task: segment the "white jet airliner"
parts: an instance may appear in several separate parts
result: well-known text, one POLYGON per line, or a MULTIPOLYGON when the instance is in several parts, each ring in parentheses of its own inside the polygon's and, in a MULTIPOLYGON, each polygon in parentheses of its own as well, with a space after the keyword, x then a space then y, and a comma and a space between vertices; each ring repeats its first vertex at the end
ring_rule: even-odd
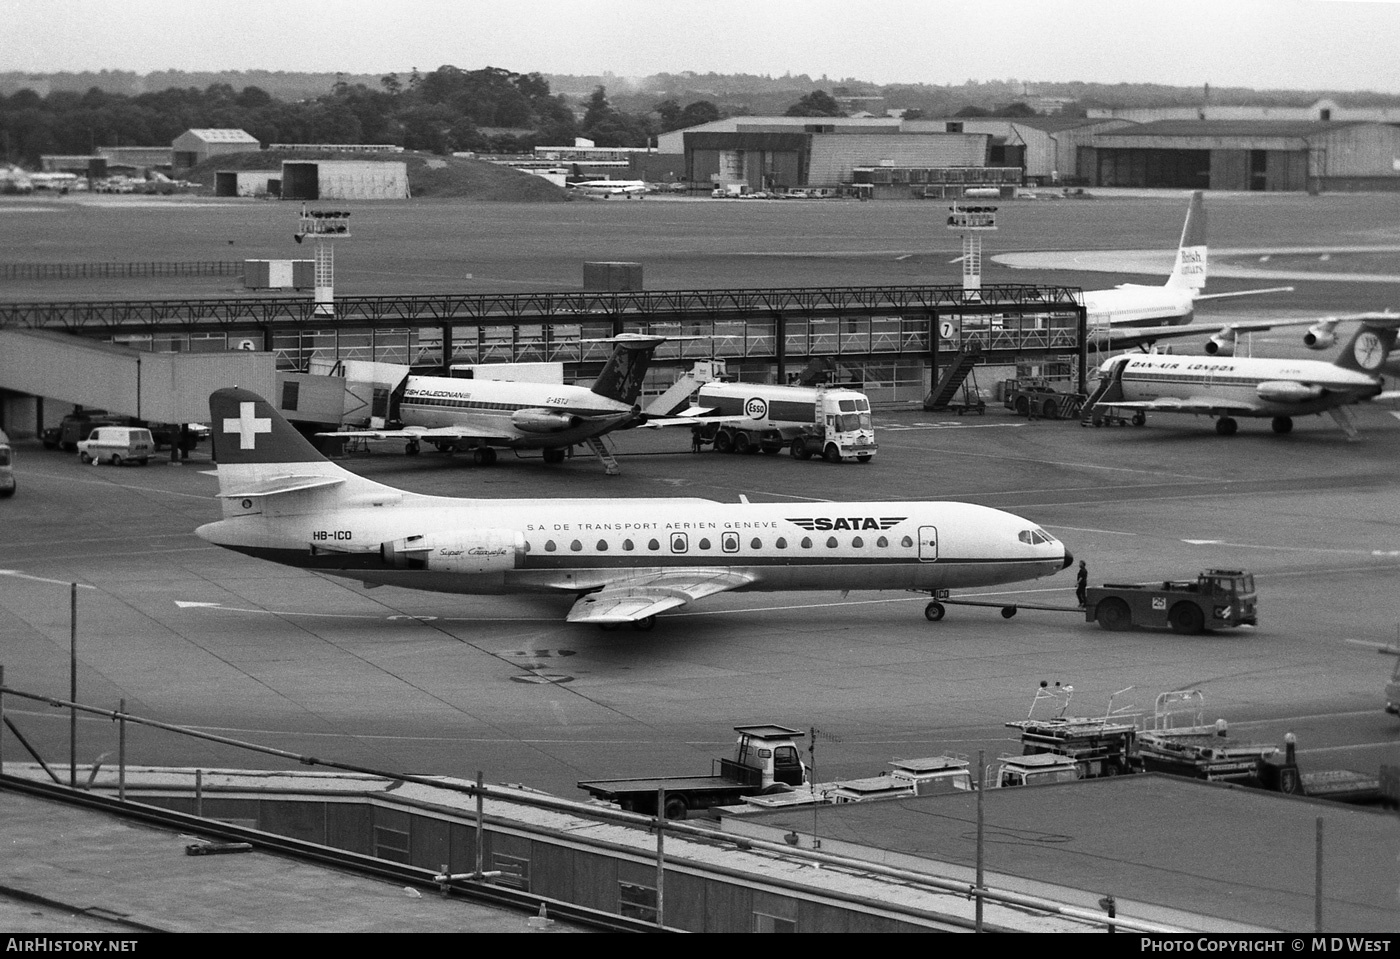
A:
POLYGON ((568 184, 568 188, 586 196, 603 199, 615 196, 640 199, 647 193, 647 185, 645 181, 637 180, 618 180, 602 179, 596 180, 580 181, 568 184))
MULTIPOLYGON (((581 499, 462 499, 411 493, 373 482, 329 462, 261 397, 241 388, 225 388, 210 395, 210 410, 223 519, 197 528, 201 539, 251 556, 378 585, 470 594, 543 593, 575 597, 567 621, 650 630, 657 614, 722 591, 893 589, 926 591, 1017 582, 1047 576, 1071 565, 1073 559, 1062 543, 1025 518, 987 507, 953 502, 893 502, 790 504, 723 503, 695 498, 581 499)), ((930 621, 943 617, 943 606, 935 601, 924 610, 930 621)))
POLYGON ((1335 361, 1156 354, 1125 354, 1108 359, 1099 369, 1100 383, 1087 405, 1090 419, 1099 422, 1104 408, 1135 411, 1134 423, 1142 425, 1148 412, 1187 413, 1215 417, 1217 433, 1231 436, 1238 428, 1236 417, 1271 417, 1274 433, 1290 433, 1295 416, 1328 413, 1352 440, 1358 435, 1348 406, 1363 400, 1394 398, 1384 391, 1380 375, 1396 342, 1400 314, 1372 314, 1358 326, 1357 332, 1335 361))
POLYGON ((626 333, 607 339, 616 347, 592 387, 528 382, 514 382, 408 375, 390 398, 390 419, 400 424, 395 428, 341 431, 317 435, 342 438, 407 439, 408 453, 416 453, 421 442, 429 442, 441 449, 471 450, 477 464, 488 465, 496 461, 495 447, 542 451, 546 463, 562 463, 572 445, 589 445, 611 474, 618 472, 616 462, 600 442, 601 435, 641 424, 646 419, 636 402, 654 350, 667 338, 626 333))
MULTIPOLYGON (((1195 304, 1205 300, 1293 291, 1291 286, 1225 293, 1204 293, 1208 269, 1206 215, 1201 190, 1192 194, 1172 274, 1162 286, 1123 284, 1113 289, 1082 292, 1091 349, 1111 350, 1130 347, 1166 338, 1197 335, 1219 328, 1205 325, 1190 326, 1195 304)), ((1239 331, 1268 330, 1278 323, 1234 324, 1239 331)))

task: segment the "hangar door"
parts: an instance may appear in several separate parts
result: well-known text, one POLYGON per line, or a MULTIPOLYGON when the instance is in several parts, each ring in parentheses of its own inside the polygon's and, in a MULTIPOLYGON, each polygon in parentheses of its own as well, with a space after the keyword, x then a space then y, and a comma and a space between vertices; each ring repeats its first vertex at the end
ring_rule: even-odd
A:
POLYGON ((1211 150, 1181 150, 1126 148, 1098 148, 1097 153, 1097 174, 1096 185, 1109 187, 1172 188, 1187 189, 1211 189, 1211 150))
POLYGON ((282 198, 294 200, 320 200, 318 163, 312 162, 302 162, 284 161, 282 173, 282 198))

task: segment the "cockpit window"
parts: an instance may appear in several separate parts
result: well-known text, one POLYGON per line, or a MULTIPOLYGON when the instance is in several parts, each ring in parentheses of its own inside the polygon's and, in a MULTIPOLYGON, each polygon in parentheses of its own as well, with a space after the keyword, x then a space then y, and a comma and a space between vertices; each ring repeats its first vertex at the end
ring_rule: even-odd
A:
POLYGON ((1039 528, 1033 528, 1028 530, 1023 530, 1018 533, 1018 538, 1021 542, 1033 545, 1037 545, 1053 543, 1055 539, 1039 528))

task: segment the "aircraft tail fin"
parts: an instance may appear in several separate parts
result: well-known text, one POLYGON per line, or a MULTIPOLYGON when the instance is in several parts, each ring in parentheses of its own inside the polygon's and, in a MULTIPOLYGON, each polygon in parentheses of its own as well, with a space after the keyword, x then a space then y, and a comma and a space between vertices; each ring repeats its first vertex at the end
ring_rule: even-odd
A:
POLYGON ((615 344, 613 352, 591 388, 592 393, 628 404, 635 404, 640 393, 645 375, 655 349, 665 342, 665 337, 623 333, 606 341, 615 344))
POLYGON ((1376 313, 1365 317, 1360 323, 1356 332, 1334 362, 1339 367, 1371 375, 1378 375, 1395 345, 1400 327, 1400 313, 1376 313))
POLYGON ((361 477, 329 461, 266 400, 252 391, 234 387, 216 390, 210 397, 211 440, 218 467, 219 496, 224 502, 224 515, 237 515, 303 496, 334 491, 334 495, 378 493, 392 489, 361 477))
POLYGON ((1207 277, 1207 221, 1202 191, 1194 191, 1191 198, 1173 270, 1165 285, 1170 288, 1204 289, 1207 277))

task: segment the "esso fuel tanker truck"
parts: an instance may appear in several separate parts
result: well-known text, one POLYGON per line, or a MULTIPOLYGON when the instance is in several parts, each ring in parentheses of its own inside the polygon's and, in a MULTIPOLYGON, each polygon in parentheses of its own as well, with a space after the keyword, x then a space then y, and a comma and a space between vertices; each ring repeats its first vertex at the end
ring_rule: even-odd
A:
POLYGON ((776 454, 786 447, 794 458, 806 460, 818 456, 830 462, 870 462, 877 451, 868 396, 858 391, 833 387, 805 387, 734 383, 712 383, 702 386, 694 397, 690 414, 699 420, 700 438, 719 452, 776 454))

